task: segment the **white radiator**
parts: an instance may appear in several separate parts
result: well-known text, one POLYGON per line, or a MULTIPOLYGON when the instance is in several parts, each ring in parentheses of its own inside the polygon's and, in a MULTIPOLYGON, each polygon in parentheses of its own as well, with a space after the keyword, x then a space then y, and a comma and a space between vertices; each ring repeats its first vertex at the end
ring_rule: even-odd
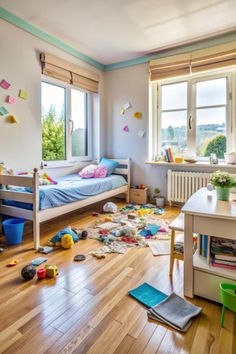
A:
POLYGON ((168 201, 171 206, 171 202, 176 202, 185 203, 192 194, 202 187, 206 187, 211 177, 211 173, 195 172, 188 172, 176 171, 168 170, 168 201))

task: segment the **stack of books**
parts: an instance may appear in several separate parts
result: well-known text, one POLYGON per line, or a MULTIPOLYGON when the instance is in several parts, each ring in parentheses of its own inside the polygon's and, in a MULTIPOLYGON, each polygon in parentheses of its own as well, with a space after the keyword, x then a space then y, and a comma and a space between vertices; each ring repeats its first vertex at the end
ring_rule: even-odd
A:
POLYGON ((169 162, 173 162, 174 160, 172 150, 171 148, 166 148, 165 151, 166 161, 169 162))
POLYGON ((198 243, 198 251, 201 256, 206 257, 207 257, 208 253, 208 236, 206 235, 199 234, 198 243))
POLYGON ((211 247, 212 265, 216 267, 227 268, 236 270, 236 241, 234 240, 223 239, 217 238, 212 237, 211 242, 211 247))

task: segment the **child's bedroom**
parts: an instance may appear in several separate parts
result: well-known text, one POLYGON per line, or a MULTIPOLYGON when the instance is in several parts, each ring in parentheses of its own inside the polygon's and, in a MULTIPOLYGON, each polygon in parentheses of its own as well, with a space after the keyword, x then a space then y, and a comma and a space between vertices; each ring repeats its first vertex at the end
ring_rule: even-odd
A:
POLYGON ((0 323, 0 353, 8 354, 73 353, 109 354, 142 353, 236 354, 236 16, 236 0, 126 0, 63 1, 0 0, 0 323))

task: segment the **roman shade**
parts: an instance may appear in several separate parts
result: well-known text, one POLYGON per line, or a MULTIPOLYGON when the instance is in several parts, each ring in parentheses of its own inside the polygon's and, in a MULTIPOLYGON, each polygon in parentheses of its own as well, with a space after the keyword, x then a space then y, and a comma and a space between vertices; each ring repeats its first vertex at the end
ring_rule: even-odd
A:
POLYGON ((90 92, 98 93, 99 80, 99 76, 95 73, 89 71, 76 65, 59 58, 53 55, 46 53, 41 53, 40 56, 42 70, 42 74, 62 81, 90 92))
POLYGON ((149 62, 150 80, 154 81, 177 77, 186 76, 193 74, 215 70, 224 69, 232 67, 236 67, 236 41, 217 46, 195 51, 178 55, 171 56, 153 60, 149 62))

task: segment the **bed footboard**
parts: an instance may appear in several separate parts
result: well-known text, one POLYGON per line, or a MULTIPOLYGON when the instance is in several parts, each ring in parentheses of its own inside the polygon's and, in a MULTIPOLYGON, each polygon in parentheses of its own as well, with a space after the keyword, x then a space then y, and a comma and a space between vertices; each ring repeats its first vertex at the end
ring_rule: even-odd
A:
POLYGON ((38 170, 34 168, 33 177, 20 176, 0 175, 0 214, 9 216, 22 218, 27 220, 31 220, 33 223, 34 249, 38 249, 40 246, 40 231, 39 208, 39 179, 38 170), (32 210, 28 210, 15 206, 4 205, 1 201, 6 200, 14 201, 18 202, 31 203, 33 206, 32 210), (32 193, 17 191, 5 188, 7 186, 29 187, 32 188, 32 193))

